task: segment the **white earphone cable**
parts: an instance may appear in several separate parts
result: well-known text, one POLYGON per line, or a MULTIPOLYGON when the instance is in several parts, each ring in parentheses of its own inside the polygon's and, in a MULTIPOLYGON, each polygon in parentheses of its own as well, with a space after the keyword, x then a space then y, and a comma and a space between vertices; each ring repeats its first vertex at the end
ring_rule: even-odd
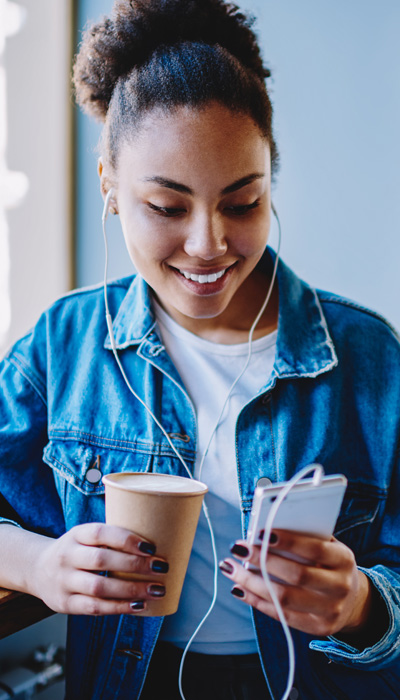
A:
POLYGON ((293 685, 295 669, 295 654, 293 640, 282 608, 267 571, 267 565, 269 542, 275 518, 281 505, 288 494, 296 484, 309 474, 314 471, 313 485, 319 486, 324 475, 324 471, 322 465, 314 464, 304 468, 290 479, 281 490, 273 504, 265 522, 264 533, 260 555, 261 572, 267 589, 271 597, 284 633, 286 640, 288 652, 288 659, 289 665, 286 688, 281 700, 288 700, 293 685))
MULTIPOLYGON (((107 325, 113 354, 128 389, 147 411, 161 431, 188 474, 189 478, 193 478, 192 474, 181 455, 172 442, 170 437, 160 422, 145 402, 133 389, 127 377, 119 357, 115 341, 112 318, 109 310, 107 282, 108 262, 108 248, 106 230, 106 222, 109 210, 110 200, 114 191, 110 189, 105 198, 102 219, 102 224, 105 249, 104 288, 104 299, 107 325)), ((279 218, 273 204, 270 204, 278 224, 278 245, 270 284, 264 302, 249 331, 248 340, 248 353, 243 367, 230 388, 224 402, 217 421, 208 441, 200 462, 198 479, 201 479, 202 468, 213 438, 219 426, 229 399, 235 387, 245 372, 250 363, 252 352, 252 342, 254 331, 267 306, 271 296, 276 276, 281 243, 281 228, 279 218)), ((218 558, 213 529, 206 503, 203 501, 203 511, 209 528, 213 557, 214 568, 213 595, 209 608, 190 638, 185 648, 181 659, 179 671, 179 689, 182 700, 185 700, 182 685, 183 665, 190 646, 214 608, 217 599, 218 589, 218 558)))

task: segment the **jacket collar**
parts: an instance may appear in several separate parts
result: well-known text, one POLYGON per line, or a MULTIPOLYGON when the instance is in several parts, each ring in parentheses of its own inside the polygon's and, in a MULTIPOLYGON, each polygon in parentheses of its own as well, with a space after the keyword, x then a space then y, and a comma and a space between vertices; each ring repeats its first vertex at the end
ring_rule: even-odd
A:
MULTIPOLYGON (((313 377, 333 369, 338 363, 334 347, 320 303, 315 290, 301 280, 280 260, 278 266, 277 276, 279 291, 279 312, 277 348, 272 379, 288 377, 313 377)), ((137 274, 130 285, 113 323, 114 334, 117 350, 140 344, 154 329, 155 319, 151 304, 150 289, 143 279, 137 274)), ((264 271, 272 270, 275 253, 268 247, 259 264, 264 271)), ((110 339, 107 334, 104 347, 111 349, 110 339)), ((159 340, 154 333, 155 342, 159 344, 159 340)))
MULTIPOLYGON (((150 290, 147 284, 140 275, 135 275, 121 304, 118 312, 113 322, 113 329, 116 346, 117 349, 123 349, 132 345, 136 345, 140 344, 153 328, 155 320, 151 304, 150 290)), ((109 334, 108 333, 103 347, 111 350, 111 343, 109 334)))
MULTIPOLYGON (((293 271, 280 260, 278 266, 277 275, 279 291, 279 309, 277 347, 274 368, 277 377, 313 377, 337 367, 338 361, 335 349, 319 299, 315 290, 295 275, 293 271)), ((270 251, 270 259, 275 259, 275 253, 270 251)), ((262 261, 263 265, 267 256, 263 256, 262 261)))

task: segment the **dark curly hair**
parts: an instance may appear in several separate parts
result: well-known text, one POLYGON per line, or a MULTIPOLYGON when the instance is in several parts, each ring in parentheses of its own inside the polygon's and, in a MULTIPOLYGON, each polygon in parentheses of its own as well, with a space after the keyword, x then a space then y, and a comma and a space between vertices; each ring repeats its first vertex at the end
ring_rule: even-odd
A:
POLYGON ((245 16, 236 6, 219 0, 116 0, 111 17, 106 17, 85 31, 81 45, 75 61, 73 77, 77 101, 87 113, 104 122, 103 151, 112 167, 116 168, 121 140, 129 137, 132 127, 136 129, 145 113, 155 107, 166 109, 184 105, 203 106, 214 99, 233 111, 251 116, 269 142, 271 153, 272 173, 277 172, 278 154, 272 131, 272 108, 265 84, 271 72, 263 64, 256 37, 252 29, 253 19, 245 16))

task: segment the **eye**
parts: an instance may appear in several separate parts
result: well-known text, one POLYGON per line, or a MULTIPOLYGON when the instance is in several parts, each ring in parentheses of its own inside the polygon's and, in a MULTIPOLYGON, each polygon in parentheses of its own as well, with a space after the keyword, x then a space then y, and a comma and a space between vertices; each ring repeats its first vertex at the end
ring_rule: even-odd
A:
POLYGON ((181 208, 161 207, 149 202, 148 207, 153 211, 154 211, 160 215, 166 217, 176 217, 183 213, 185 213, 185 209, 181 208))
POLYGON ((242 216, 246 214, 250 211, 256 208, 260 205, 260 199, 258 199, 253 202, 249 204, 245 205, 234 205, 225 207, 225 209, 227 212, 236 216, 242 216))

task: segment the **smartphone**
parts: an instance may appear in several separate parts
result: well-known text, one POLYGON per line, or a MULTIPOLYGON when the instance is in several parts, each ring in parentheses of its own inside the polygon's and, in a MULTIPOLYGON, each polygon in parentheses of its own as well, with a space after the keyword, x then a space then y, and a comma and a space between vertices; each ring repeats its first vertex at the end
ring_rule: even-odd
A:
MULTIPOLYGON (((294 485, 281 504, 275 517, 273 524, 274 528, 294 531, 328 540, 333 533, 347 485, 347 479, 342 473, 323 477, 319 486, 313 485, 313 478, 305 479, 294 485)), ((247 539, 250 544, 261 544, 268 514, 280 491, 287 482, 282 482, 266 487, 256 487, 249 524, 247 539)))

